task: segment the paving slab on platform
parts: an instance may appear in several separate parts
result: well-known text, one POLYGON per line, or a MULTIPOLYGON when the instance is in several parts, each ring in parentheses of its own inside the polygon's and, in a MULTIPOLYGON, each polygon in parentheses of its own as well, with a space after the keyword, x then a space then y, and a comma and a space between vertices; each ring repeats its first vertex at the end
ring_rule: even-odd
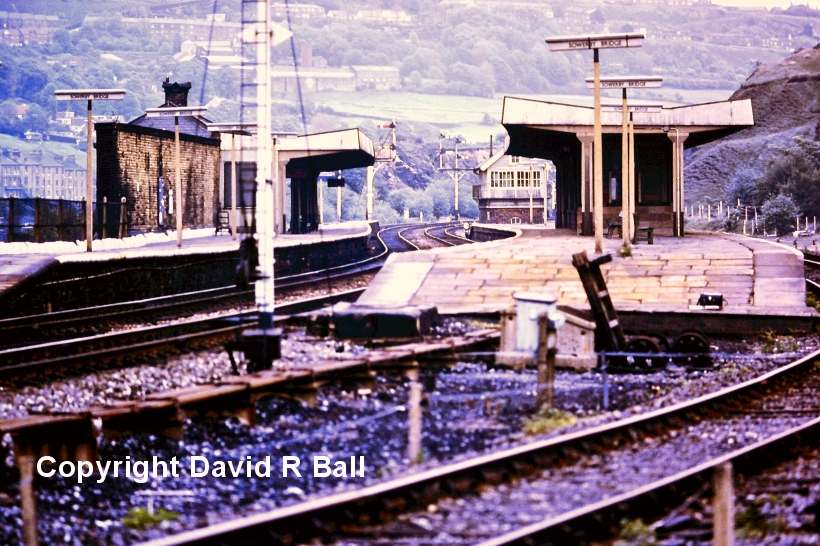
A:
MULTIPOLYGON (((642 243, 632 246, 632 257, 622 258, 616 256, 621 240, 604 240, 604 252, 613 255, 613 262, 602 267, 613 302, 620 309, 681 311, 696 303, 702 292, 723 293, 726 311, 768 314, 817 314, 805 305, 805 283, 801 253, 784 246, 741 236, 692 232, 682 239, 656 237, 654 246, 642 243)), ((590 237, 580 237, 567 230, 526 230, 522 236, 498 241, 418 252, 392 255, 358 302, 377 306, 436 305, 441 313, 469 313, 494 312, 514 306, 513 294, 520 291, 550 292, 558 295, 560 305, 586 304, 586 296, 572 261, 572 254, 585 251, 594 259, 594 240, 590 237)))

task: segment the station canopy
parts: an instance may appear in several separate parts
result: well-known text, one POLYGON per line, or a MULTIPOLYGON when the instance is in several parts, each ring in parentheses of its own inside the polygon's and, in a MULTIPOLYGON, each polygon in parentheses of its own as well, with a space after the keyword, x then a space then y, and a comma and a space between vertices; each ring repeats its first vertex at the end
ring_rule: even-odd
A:
MULTIPOLYGON (((557 151, 553 146, 562 146, 570 137, 574 144, 576 134, 591 133, 594 122, 594 107, 510 97, 504 97, 502 124, 509 133, 510 143, 506 153, 512 155, 549 159, 557 151)), ((663 107, 654 112, 640 111, 634 112, 633 119, 637 134, 661 134, 673 129, 686 134, 685 147, 690 148, 708 143, 754 125, 754 120, 751 100, 746 99, 671 107, 663 107)), ((620 133, 622 129, 622 112, 604 110, 601 114, 603 133, 620 133)))
POLYGON ((297 169, 304 168, 315 173, 365 167, 373 165, 375 160, 375 149, 372 140, 357 128, 312 134, 289 138, 282 138, 277 140, 277 145, 280 161, 289 160, 288 165, 289 169, 297 169))

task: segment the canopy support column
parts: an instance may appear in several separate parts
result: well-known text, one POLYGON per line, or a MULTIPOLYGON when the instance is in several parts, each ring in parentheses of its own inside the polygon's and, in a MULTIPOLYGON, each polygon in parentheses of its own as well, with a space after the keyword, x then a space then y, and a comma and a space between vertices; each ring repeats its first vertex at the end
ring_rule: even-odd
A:
POLYGON ((593 179, 592 172, 593 168, 592 164, 593 154, 593 135, 590 133, 576 133, 577 138, 582 142, 581 161, 581 220, 578 226, 578 233, 581 235, 590 236, 594 235, 592 205, 592 183, 593 179))

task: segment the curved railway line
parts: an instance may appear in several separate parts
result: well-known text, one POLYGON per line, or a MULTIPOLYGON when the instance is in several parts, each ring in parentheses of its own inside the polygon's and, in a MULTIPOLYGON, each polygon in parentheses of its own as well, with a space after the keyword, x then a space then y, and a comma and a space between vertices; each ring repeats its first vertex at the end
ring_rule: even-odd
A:
MULTIPOLYGON (((661 516, 701 488, 711 469, 727 460, 735 460, 742 470, 774 464, 793 455, 793 448, 820 438, 820 405, 812 398, 799 396, 808 385, 820 382, 816 374, 819 351, 749 381, 661 409, 606 424, 446 465, 428 471, 352 491, 325 497, 145 543, 150 546, 235 544, 288 544, 315 540, 361 544, 425 544, 442 531, 434 526, 425 533, 414 526, 390 525, 395 522, 407 524, 414 513, 420 518, 446 499, 471 495, 476 491, 504 484, 506 498, 515 498, 514 491, 547 469, 571 467, 586 457, 600 458, 619 450, 626 451, 643 442, 712 421, 739 419, 767 414, 801 415, 805 420, 740 449, 721 453, 675 473, 673 468, 659 478, 596 501, 588 503, 497 536, 470 535, 452 544, 572 544, 610 538, 621 517, 661 516)), ((467 513, 477 499, 458 504, 467 513)), ((456 510, 452 501, 447 510, 456 510)))
MULTIPOLYGON (((0 330, 3 334, 0 349, 11 349, 27 345, 97 335, 138 322, 155 323, 181 316, 189 316, 195 313, 212 312, 216 309, 228 309, 245 306, 252 302, 254 294, 253 289, 241 291, 232 286, 218 288, 106 305, 10 318, 0 320, 0 330)), ((403 229, 418 228, 418 225, 399 225, 382 228, 377 235, 383 247, 379 253, 367 259, 335 267, 277 278, 276 285, 277 294, 282 293, 286 295, 306 289, 325 286, 330 291, 343 280, 349 280, 378 271, 390 253, 419 249, 400 235, 403 229)), ((5 351, 0 351, 0 364, 3 360, 5 351)))

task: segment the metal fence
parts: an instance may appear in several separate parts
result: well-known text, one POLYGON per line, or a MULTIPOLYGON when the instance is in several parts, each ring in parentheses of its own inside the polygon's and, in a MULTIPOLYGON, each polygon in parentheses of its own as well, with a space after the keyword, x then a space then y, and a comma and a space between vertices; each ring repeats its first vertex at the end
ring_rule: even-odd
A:
MULTIPOLYGON (((21 198, 0 198, 0 242, 32 242, 69 241, 86 240, 86 201, 70 201, 61 199, 21 198)), ((124 237, 126 230, 126 204, 124 199, 118 203, 93 203, 94 239, 124 237)))

